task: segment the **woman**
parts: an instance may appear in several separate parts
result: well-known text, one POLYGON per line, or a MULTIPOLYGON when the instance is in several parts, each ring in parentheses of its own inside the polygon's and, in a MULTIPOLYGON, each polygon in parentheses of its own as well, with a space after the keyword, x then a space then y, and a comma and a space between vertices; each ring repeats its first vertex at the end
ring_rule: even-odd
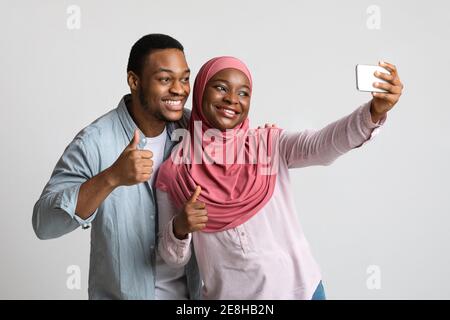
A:
POLYGON ((370 139, 375 128, 380 126, 385 120, 385 113, 378 123, 372 123, 371 102, 365 104, 349 115, 327 126, 319 131, 288 132, 277 128, 250 130, 248 115, 252 90, 252 80, 249 70, 240 60, 232 57, 218 57, 207 62, 200 70, 194 85, 192 114, 189 127, 189 134, 173 151, 172 155, 159 169, 156 184, 160 219, 164 222, 160 229, 158 250, 161 256, 169 265, 184 266, 190 259, 193 245, 203 285, 201 296, 205 299, 325 299, 319 267, 313 257, 298 220, 290 185, 288 169, 316 165, 328 165, 345 152, 360 146, 370 139), (266 158, 255 162, 255 154, 264 154, 266 158), (271 165, 268 170, 267 158, 271 165))

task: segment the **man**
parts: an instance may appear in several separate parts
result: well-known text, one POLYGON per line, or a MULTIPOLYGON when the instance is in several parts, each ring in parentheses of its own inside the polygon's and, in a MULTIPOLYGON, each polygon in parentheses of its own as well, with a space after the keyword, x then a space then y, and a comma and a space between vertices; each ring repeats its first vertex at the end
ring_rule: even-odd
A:
POLYGON ((186 268, 171 268, 163 263, 156 252, 157 215, 152 184, 155 172, 161 163, 170 153, 173 143, 170 138, 171 131, 186 124, 190 114, 183 108, 190 92, 189 70, 184 54, 183 46, 176 40, 166 35, 150 34, 137 41, 131 49, 127 71, 127 80, 132 94, 125 95, 116 108, 104 115, 82 130, 66 148, 33 211, 33 228, 40 239, 56 238, 77 229, 80 225, 85 229, 92 225, 89 282, 89 299, 198 299, 200 282, 194 257, 186 268))

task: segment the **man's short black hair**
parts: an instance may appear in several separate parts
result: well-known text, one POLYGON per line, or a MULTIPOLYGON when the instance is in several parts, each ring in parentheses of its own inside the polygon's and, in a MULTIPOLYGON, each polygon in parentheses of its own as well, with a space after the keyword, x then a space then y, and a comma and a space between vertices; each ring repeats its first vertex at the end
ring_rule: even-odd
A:
POLYGON ((146 57, 151 53, 156 50, 163 49, 177 49, 184 52, 184 49, 180 42, 173 38, 167 35, 163 34, 148 34, 139 39, 132 47, 129 58, 128 62, 127 71, 132 71, 139 76, 140 76, 146 60, 146 57))

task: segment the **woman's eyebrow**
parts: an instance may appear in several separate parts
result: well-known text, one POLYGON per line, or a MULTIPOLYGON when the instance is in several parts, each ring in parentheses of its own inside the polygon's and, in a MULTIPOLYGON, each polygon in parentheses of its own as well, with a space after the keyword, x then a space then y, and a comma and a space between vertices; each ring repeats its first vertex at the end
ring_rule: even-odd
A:
MULTIPOLYGON (((229 84, 229 81, 224 79, 216 79, 212 81, 215 82, 224 82, 228 84, 229 84)), ((249 90, 250 90, 249 86, 244 84, 245 85, 240 86, 243 87, 244 87, 248 89, 249 90)))
POLYGON ((223 82, 228 83, 230 82, 224 79, 214 79, 213 82, 223 82))

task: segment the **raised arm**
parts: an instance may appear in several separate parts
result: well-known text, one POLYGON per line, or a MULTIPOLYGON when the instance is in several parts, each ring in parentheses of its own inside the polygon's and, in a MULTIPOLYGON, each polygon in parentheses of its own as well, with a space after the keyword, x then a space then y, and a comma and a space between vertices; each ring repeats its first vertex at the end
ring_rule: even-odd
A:
POLYGON ((327 165, 331 163, 341 155, 354 148, 359 147, 369 140, 377 132, 377 128, 385 122, 388 113, 397 103, 402 93, 404 86, 400 80, 396 66, 386 62, 380 61, 379 65, 387 69, 390 73, 385 73, 375 72, 376 77, 386 81, 386 83, 378 82, 374 83, 375 87, 388 91, 384 93, 372 93, 373 99, 359 108, 349 115, 339 120, 332 123, 320 130, 307 130, 300 132, 283 132, 280 141, 280 155, 285 157, 289 168, 294 168, 315 165, 327 165))
POLYGON ((115 188, 122 185, 132 185, 146 181, 150 178, 152 171, 152 153, 147 150, 138 150, 137 146, 139 139, 139 134, 136 129, 133 139, 120 155, 113 165, 101 172, 98 172, 99 160, 98 152, 91 146, 86 146, 84 140, 79 137, 75 138, 67 148, 57 164, 49 181, 45 187, 41 196, 34 206, 32 222, 35 233, 41 239, 49 239, 58 237, 74 230, 81 224, 84 228, 95 218, 98 208, 115 188))
POLYGON ((329 165, 340 156, 354 148, 359 147, 371 138, 376 131, 373 131, 385 122, 386 117, 382 118, 379 123, 373 123, 371 118, 370 107, 370 101, 360 107, 350 114, 328 125, 320 130, 306 130, 299 132, 293 132, 283 131, 280 138, 280 155, 286 159, 289 168, 296 168, 317 165, 329 165))

